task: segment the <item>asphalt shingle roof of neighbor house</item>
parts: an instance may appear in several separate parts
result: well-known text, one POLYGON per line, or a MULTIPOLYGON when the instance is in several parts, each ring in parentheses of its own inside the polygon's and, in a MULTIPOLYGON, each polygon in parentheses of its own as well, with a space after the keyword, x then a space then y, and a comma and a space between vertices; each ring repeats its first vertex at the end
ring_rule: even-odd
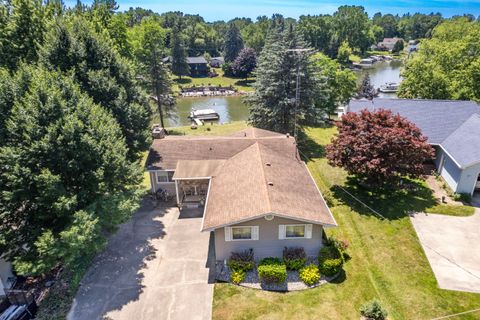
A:
POLYGON ((393 99, 375 98, 372 100, 352 100, 347 107, 346 112, 357 112, 364 109, 370 110, 387 109, 399 114, 417 125, 428 139, 428 143, 439 145, 447 151, 461 167, 469 166, 480 161, 480 150, 471 147, 474 145, 480 146, 480 136, 478 126, 479 123, 480 107, 477 103, 470 101, 438 100, 416 99, 393 99))
POLYGON ((187 63, 190 64, 207 64, 207 60, 202 56, 198 56, 200 57, 187 57, 187 63))
POLYGON ((299 158, 294 139, 285 135, 254 128, 249 128, 225 137, 202 137, 172 136, 155 140, 150 151, 146 166, 149 170, 168 169, 177 169, 173 178, 194 178, 203 175, 211 177, 202 230, 210 230, 271 214, 319 224, 334 226, 336 223, 331 213, 306 166, 299 158))

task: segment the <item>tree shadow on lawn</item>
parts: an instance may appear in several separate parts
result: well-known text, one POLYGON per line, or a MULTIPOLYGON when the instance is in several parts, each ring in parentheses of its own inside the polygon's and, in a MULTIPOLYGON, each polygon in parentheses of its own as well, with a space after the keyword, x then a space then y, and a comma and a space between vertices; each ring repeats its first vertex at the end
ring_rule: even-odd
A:
POLYGON ((192 83, 192 79, 190 78, 181 78, 183 79, 176 78, 178 79, 173 79, 173 81, 177 84, 181 85, 188 84, 192 83))
POLYGON ((234 83, 236 86, 240 86, 251 87, 251 85, 256 81, 252 79, 246 79, 248 80, 242 79, 244 80, 239 80, 234 83))
POLYGON ((384 186, 375 188, 368 188, 363 186, 357 178, 353 177, 349 177, 343 187, 336 185, 330 188, 336 199, 337 199, 348 205, 361 214, 366 215, 376 215, 373 211, 360 203, 344 191, 345 190, 387 219, 392 220, 400 219, 412 212, 421 212, 437 203, 432 190, 426 186, 423 182, 416 180, 406 180, 403 187, 384 186))
MULTIPOLYGON (((318 143, 307 135, 304 131, 300 131, 297 138, 297 142, 302 158, 307 162, 308 162, 315 158, 324 158, 326 155, 326 151, 325 146, 318 143)), ((332 127, 329 125, 325 125, 321 127, 327 128, 332 127)))

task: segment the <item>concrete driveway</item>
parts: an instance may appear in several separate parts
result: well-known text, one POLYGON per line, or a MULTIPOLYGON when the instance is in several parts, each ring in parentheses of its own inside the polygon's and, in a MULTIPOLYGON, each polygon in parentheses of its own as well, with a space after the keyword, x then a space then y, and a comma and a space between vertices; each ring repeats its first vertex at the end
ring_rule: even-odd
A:
POLYGON ((201 233, 201 211, 191 211, 192 216, 180 215, 178 208, 161 208, 155 209, 146 203, 130 221, 122 225, 116 234, 110 238, 106 250, 98 256, 84 278, 68 317, 73 320, 112 319, 195 319, 202 320, 211 318, 213 291, 213 283, 208 282, 213 278, 207 265, 214 259, 212 249, 208 258, 209 246, 213 244, 209 233, 201 233))
POLYGON ((459 217, 442 215, 418 213, 412 216, 411 220, 435 275, 440 288, 445 289, 470 292, 480 293, 480 208, 476 212, 473 216, 467 217, 459 217))

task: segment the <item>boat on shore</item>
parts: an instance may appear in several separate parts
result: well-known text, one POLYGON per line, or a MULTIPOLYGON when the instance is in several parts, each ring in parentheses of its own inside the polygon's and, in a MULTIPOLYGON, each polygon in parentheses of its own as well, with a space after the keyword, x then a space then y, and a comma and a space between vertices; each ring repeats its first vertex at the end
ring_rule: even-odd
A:
POLYGON ((220 118, 218 113, 215 110, 211 109, 199 109, 201 110, 192 109, 189 116, 190 119, 209 120, 217 120, 220 118))
POLYGON ((380 86, 379 91, 383 93, 395 93, 398 91, 399 85, 398 83, 391 82, 380 86))

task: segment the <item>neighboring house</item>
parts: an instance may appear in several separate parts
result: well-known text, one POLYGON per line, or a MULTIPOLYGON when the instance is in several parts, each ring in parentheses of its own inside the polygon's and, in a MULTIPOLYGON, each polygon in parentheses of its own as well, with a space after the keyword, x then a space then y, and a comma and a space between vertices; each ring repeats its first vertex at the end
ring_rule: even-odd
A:
POLYGON ((187 57, 187 62, 190 68, 190 75, 193 76, 208 76, 209 70, 209 68, 207 60, 202 56, 198 57, 187 57))
POLYGON ((203 207, 203 219, 201 231, 214 233, 216 260, 227 260, 231 253, 252 248, 257 259, 269 256, 281 256, 284 246, 303 247, 308 255, 316 256, 322 245, 322 237, 323 227, 336 227, 336 222, 315 183, 305 163, 300 160, 294 137, 255 128, 249 128, 229 136, 211 137, 169 136, 164 139, 155 140, 150 150, 146 165, 150 174, 152 193, 162 188, 176 195, 177 204, 182 208, 203 207))
POLYGON ((12 267, 11 263, 4 260, 0 258, 0 297, 6 295, 5 290, 6 289, 10 289, 14 282, 15 282, 15 278, 12 272, 12 267))
POLYGON ((382 41, 377 44, 377 48, 380 50, 385 50, 392 51, 395 45, 398 41, 405 41, 401 38, 395 37, 393 38, 384 38, 383 41, 382 41))
MULTIPOLYGON (((198 56, 200 57, 187 57, 186 59, 190 69, 190 76, 208 76, 210 70, 208 64, 207 60, 202 56, 198 56)), ((170 64, 172 62, 172 58, 173 57, 169 56, 162 59, 162 62, 166 64, 170 64)))
POLYGON ((218 68, 222 66, 225 62, 223 57, 212 57, 210 61, 210 66, 214 68, 218 68))
POLYGON ((420 128, 423 134, 428 138, 428 142, 435 148, 436 156, 434 161, 438 171, 454 192, 472 195, 479 187, 480 175, 480 107, 477 103, 469 101, 437 100, 407 99, 387 99, 375 98, 371 101, 367 100, 352 100, 346 108, 344 112, 357 112, 363 109, 373 110, 382 108, 387 109, 406 118, 420 128))

